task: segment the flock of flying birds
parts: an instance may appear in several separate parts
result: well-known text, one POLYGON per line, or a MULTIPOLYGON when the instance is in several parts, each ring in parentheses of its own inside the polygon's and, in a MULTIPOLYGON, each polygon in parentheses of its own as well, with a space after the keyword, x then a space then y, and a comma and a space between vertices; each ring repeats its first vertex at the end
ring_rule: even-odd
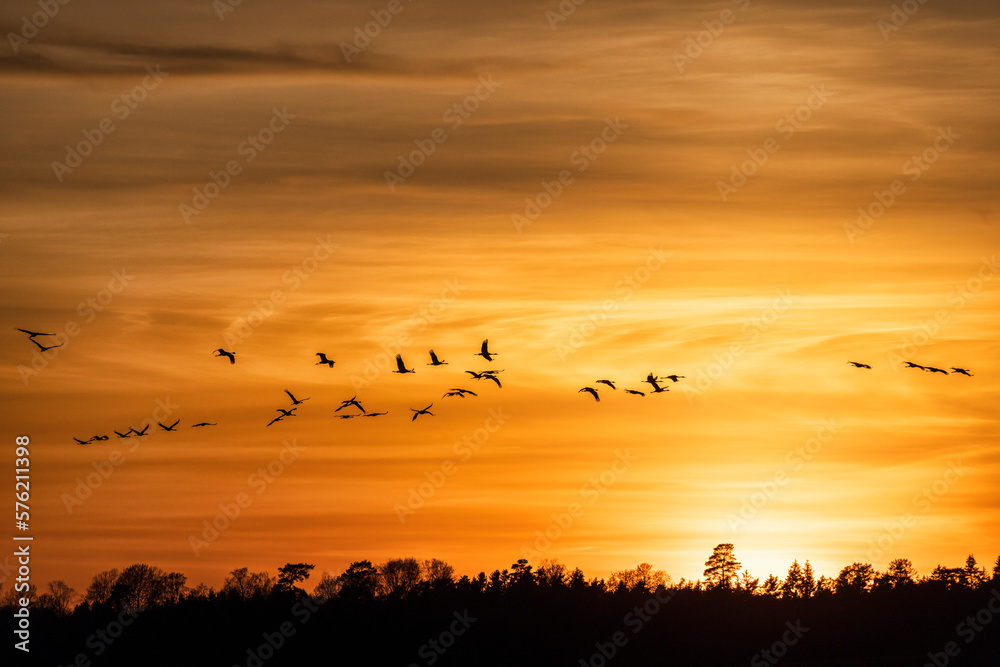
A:
MULTIPOLYGON (((336 415, 341 419, 349 419, 361 417, 378 417, 388 414, 388 412, 368 412, 358 400, 356 395, 343 401, 334 412, 336 413, 348 407, 353 407, 360 411, 336 415)), ((286 388, 285 393, 291 398, 293 407, 289 410, 278 408, 279 415, 270 421, 267 427, 288 417, 293 417, 298 405, 309 398, 298 399, 286 388)), ((498 387, 503 387, 497 375, 504 369, 482 371, 465 371, 475 379, 487 379, 496 383, 498 387)), ((463 398, 467 395, 478 396, 474 391, 461 388, 451 388, 442 398, 457 397, 463 398)), ((481 356, 491 363, 497 353, 488 351, 488 338, 482 342, 480 351, 473 356, 481 356)), ((403 374, 415 373, 414 369, 406 367, 401 354, 396 354, 396 370, 391 372, 403 374)), ((422 409, 409 408, 413 413, 410 421, 415 421, 418 416, 423 415, 435 416, 430 410, 433 403, 422 409)), ((221 348, 215 350, 215 357, 227 357, 231 364, 235 364, 235 353, 221 348)), ((324 352, 318 352, 319 361, 314 365, 324 365, 332 369, 336 362, 328 358, 324 352)), ((446 361, 439 358, 432 348, 429 352, 431 361, 428 365, 434 366, 449 365, 446 361)))
MULTIPOLYGON (((675 383, 686 376, 673 374, 662 377, 658 377, 650 372, 644 382, 651 384, 652 393, 661 393, 670 390, 661 386, 657 383, 668 379, 675 383)), ((904 363, 906 368, 916 368, 933 373, 949 374, 947 370, 931 366, 925 366, 908 361, 904 363)), ((588 392, 597 402, 601 400, 597 389, 590 386, 579 389, 578 393, 588 392)), ((972 373, 967 369, 959 367, 951 367, 951 373, 961 374, 972 377, 972 373)), ((861 362, 849 361, 847 363, 857 368, 871 370, 872 366, 861 362)), ((606 385, 612 389, 617 389, 615 383, 605 378, 594 382, 606 385)), ((634 395, 645 396, 644 392, 625 388, 625 393, 634 395)))
MULTIPOLYGON (((334 413, 352 407, 357 411, 335 415, 341 419, 384 416, 389 412, 368 412, 355 395, 349 399, 344 400, 334 413)), ((291 402, 291 408, 277 408, 278 415, 266 423, 268 427, 289 417, 294 417, 299 406, 310 398, 297 398, 290 390, 284 389, 291 402)), ((669 387, 659 384, 667 380, 676 383, 686 376, 674 374, 658 377, 651 371, 643 381, 651 386, 650 393, 658 394, 669 391, 669 387)), ((466 371, 473 379, 490 381, 503 388, 498 375, 504 369, 490 369, 483 371, 466 371)), ((30 340, 43 352, 62 345, 46 346, 39 343, 34 338, 41 336, 51 336, 55 334, 18 329, 29 336, 30 340)), ((918 369, 932 373, 950 374, 946 369, 905 361, 905 367, 918 369)), ((114 431, 118 438, 139 437, 145 436, 149 428, 148 423, 141 431, 131 428, 124 432, 114 431)), ((442 396, 464 398, 468 395, 479 396, 474 391, 462 388, 451 388, 442 396)), ((490 363, 498 353, 489 351, 487 339, 482 342, 480 351, 472 355, 482 357, 490 363)), ((406 367, 401 354, 396 354, 396 368, 392 372, 402 374, 415 373, 414 369, 406 367)), ((230 364, 236 364, 236 353, 221 348, 214 350, 214 356, 228 359, 230 364)), ((432 403, 424 408, 410 408, 413 414, 411 421, 422 415, 434 416, 432 403)), ((324 365, 332 369, 336 362, 322 352, 317 352, 318 362, 314 365, 324 365)), ((96 435, 87 440, 73 439, 81 445, 110 440, 108 435, 96 435)), ((601 400, 598 389, 591 386, 578 389, 578 393, 589 393, 597 403, 601 400)), ((448 365, 432 348, 429 352, 431 366, 448 365)), ((163 431, 175 432, 180 420, 168 425, 156 422, 163 431)), ((960 374, 972 377, 972 373, 967 368, 951 367, 951 374, 960 374)), ((602 384, 613 390, 618 388, 613 380, 599 379, 594 384, 602 384)), ((646 392, 625 387, 624 394, 644 397, 646 392)), ((854 361, 847 361, 855 368, 871 370, 871 365, 854 361)), ((190 428, 216 426, 217 423, 202 422, 193 424, 190 428)))
MULTIPOLYGON (((928 372, 934 373, 949 374, 949 372, 941 368, 930 366, 925 366, 908 361, 904 362, 906 368, 916 368, 928 372)), ((951 374, 961 374, 971 377, 974 375, 968 369, 957 367, 951 367, 951 374)), ((857 368, 859 368, 871 370, 872 366, 867 364, 853 361, 848 361, 847 363, 857 368)))
MULTIPOLYGON (((661 393, 669 391, 669 387, 663 387, 659 383, 665 380, 670 380, 674 383, 687 376, 673 374, 662 377, 658 377, 651 371, 643 382, 650 384, 652 393, 661 393)), ((579 390, 578 393, 587 392, 598 402, 600 402, 600 397, 596 388, 588 386, 579 390)), ((595 381, 595 384, 599 383, 607 386, 614 390, 618 389, 613 381, 605 379, 595 381)), ((645 396, 645 392, 633 389, 625 388, 624 393, 632 395, 645 396)))
MULTIPOLYGON (((363 417, 378 417, 388 414, 388 411, 376 412, 368 412, 355 395, 349 399, 343 400, 341 404, 334 412, 338 413, 346 408, 353 408, 358 411, 335 415, 341 419, 349 419, 363 417)), ((295 417, 298 407, 311 397, 298 398, 286 388, 284 391, 292 402, 290 408, 277 408, 275 412, 280 413, 267 423, 267 428, 289 417, 295 417)), ((490 369, 482 371, 466 371, 473 379, 493 381, 499 389, 503 387, 498 376, 504 369, 490 369)), ((113 430, 119 439, 146 436, 150 426, 148 423, 142 430, 131 428, 123 432, 113 430)), ((479 396, 474 391, 462 388, 450 388, 442 398, 454 397, 479 396)), ((487 362, 492 362, 497 353, 488 350, 488 339, 483 341, 479 352, 472 356, 482 356, 487 362)), ((414 369, 406 367, 401 354, 396 354, 396 369, 391 372, 403 374, 416 373, 414 369)), ((227 358, 231 365, 236 364, 236 353, 221 348, 214 350, 214 357, 227 358)), ((409 408, 413 413, 410 421, 415 421, 419 415, 435 416, 430 410, 434 403, 422 408, 409 408)), ((110 440, 108 435, 97 435, 85 440, 73 438, 76 443, 82 445, 110 440)), ((325 353, 318 352, 319 361, 314 365, 324 365, 332 369, 337 361, 329 359, 325 353)), ((449 365, 447 361, 440 359, 432 348, 429 352, 431 362, 426 365, 435 366, 449 365)), ((181 421, 177 420, 172 424, 155 423, 165 432, 174 432, 181 421)), ((35 336, 54 335, 18 329, 28 334, 33 343, 35 336)), ((191 425, 190 428, 216 426, 217 423, 202 422, 191 425)), ((43 350, 52 348, 39 345, 43 350)))
POLYGON ((61 343, 57 345, 45 346, 35 340, 36 337, 43 336, 52 336, 57 335, 52 333, 36 332, 28 330, 17 328, 18 331, 28 334, 30 341, 39 348, 40 352, 45 353, 43 352, 60 347, 64 344, 61 343))

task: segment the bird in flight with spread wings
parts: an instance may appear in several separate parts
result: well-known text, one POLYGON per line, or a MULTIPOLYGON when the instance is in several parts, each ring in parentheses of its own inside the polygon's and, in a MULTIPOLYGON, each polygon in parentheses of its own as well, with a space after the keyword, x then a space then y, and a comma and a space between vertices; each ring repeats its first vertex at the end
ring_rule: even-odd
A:
POLYGON ((422 414, 426 414, 431 416, 435 416, 428 410, 434 405, 432 404, 424 408, 419 410, 410 408, 414 413, 413 417, 411 418, 411 422, 416 420, 417 417, 422 414))
POLYGON ((356 399, 356 395, 350 399, 344 400, 341 404, 334 412, 338 412, 342 409, 351 405, 353 405, 359 409, 362 413, 366 412, 360 403, 356 399))
POLYGON ((290 398, 292 402, 292 405, 298 405, 310 398, 297 399, 289 390, 285 389, 284 391, 290 398))
POLYGON ((57 334, 52 333, 36 332, 19 328, 16 329, 20 331, 25 333, 29 335, 29 338, 33 338, 39 336, 53 336, 57 334))
POLYGON ((481 356, 488 361, 492 362, 493 356, 498 354, 495 352, 490 352, 488 349, 488 339, 485 339, 482 343, 480 352, 474 354, 474 356, 481 356))
POLYGON ((415 373, 414 369, 407 369, 402 359, 401 354, 397 354, 396 357, 397 370, 391 372, 398 373, 415 373))
POLYGON ((231 364, 235 364, 235 352, 229 352, 221 348, 215 350, 216 354, 213 356, 220 357, 227 357, 231 364))

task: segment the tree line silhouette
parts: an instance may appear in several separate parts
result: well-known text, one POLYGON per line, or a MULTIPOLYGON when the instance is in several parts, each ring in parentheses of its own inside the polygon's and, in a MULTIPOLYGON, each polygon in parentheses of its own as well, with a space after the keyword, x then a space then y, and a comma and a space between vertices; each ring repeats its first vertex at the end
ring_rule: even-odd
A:
POLYGON ((716 545, 705 564, 703 579, 672 581, 668 574, 645 563, 611 573, 606 579, 591 578, 550 558, 533 567, 523 558, 503 570, 456 577, 453 567, 438 559, 397 558, 378 564, 365 560, 352 562, 343 573, 322 572, 310 593, 301 586, 310 578, 315 565, 288 562, 273 575, 242 568, 231 570, 218 591, 203 584, 188 587, 185 575, 142 563, 98 573, 82 595, 61 581, 49 582, 46 592, 0 589, 0 605, 7 614, 22 596, 31 597, 32 631, 31 664, 61 665, 212 664, 252 667, 340 663, 411 665, 736 665, 933 665, 1000 665, 1000 616, 1000 556, 989 571, 970 555, 962 567, 937 566, 928 576, 920 576, 908 559, 895 559, 880 573, 869 563, 851 563, 835 577, 815 576, 810 561, 792 563, 785 577, 754 577, 738 562, 732 543, 716 545))

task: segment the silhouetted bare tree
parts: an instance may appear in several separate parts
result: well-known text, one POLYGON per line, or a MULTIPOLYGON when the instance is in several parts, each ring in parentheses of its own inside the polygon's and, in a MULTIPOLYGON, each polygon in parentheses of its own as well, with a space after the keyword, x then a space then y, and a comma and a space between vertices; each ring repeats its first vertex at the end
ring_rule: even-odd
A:
POLYGON ((342 584, 341 578, 333 575, 329 572, 324 572, 319 581, 314 588, 312 596, 317 599, 323 601, 335 598, 339 594, 342 584))
POLYGON ((58 615, 63 616, 68 614, 72 611, 74 599, 79 597, 74 589, 70 587, 64 582, 60 580, 56 580, 48 583, 48 592, 39 595, 37 603, 40 608, 46 609, 58 615))
POLYGON ((438 585, 444 583, 450 583, 454 581, 454 568, 450 565, 443 561, 438 559, 423 560, 422 571, 422 577, 425 582, 434 585, 438 585))
POLYGON ((271 593, 276 581, 265 572, 250 573, 247 567, 234 569, 224 581, 221 593, 234 595, 245 601, 254 597, 267 597, 271 593))
POLYGON ((165 574, 162 581, 162 600, 174 604, 178 602, 187 594, 189 590, 186 584, 187 577, 181 573, 175 572, 165 574))
POLYGON ((379 576, 379 593, 385 595, 390 594, 402 596, 407 594, 421 582, 421 568, 419 562, 414 558, 402 558, 400 559, 392 559, 378 566, 379 576))
POLYGON ((142 563, 130 565, 122 570, 115 582, 111 592, 110 602, 125 612, 134 613, 145 609, 160 602, 163 598, 166 573, 157 567, 142 563))
POLYGON ((30 584, 27 591, 19 591, 14 587, 12 587, 4 593, 0 599, 0 603, 3 606, 13 607, 20 606, 19 601, 20 598, 26 598, 34 603, 39 597, 38 589, 34 584, 30 584))
POLYGON ((641 563, 636 568, 616 571, 611 574, 606 584, 610 592, 621 588, 628 591, 653 591, 659 586, 669 586, 669 577, 664 570, 653 570, 650 563, 641 563))
POLYGON ((193 598, 206 598, 215 593, 213 589, 202 582, 189 590, 188 597, 193 598))
POLYGON ((85 601, 91 604, 107 604, 111 596, 114 584, 118 577, 118 569, 112 569, 103 571, 94 576, 84 596, 85 601))

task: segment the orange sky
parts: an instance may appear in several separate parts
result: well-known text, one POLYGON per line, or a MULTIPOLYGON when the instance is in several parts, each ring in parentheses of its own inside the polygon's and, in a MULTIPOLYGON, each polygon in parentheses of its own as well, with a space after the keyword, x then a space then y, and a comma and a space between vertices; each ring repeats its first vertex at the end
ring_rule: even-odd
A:
POLYGON ((356 559, 442 558, 467 575, 508 566, 519 557, 555 558, 596 578, 646 560, 677 578, 699 578, 714 545, 729 541, 754 576, 783 575, 794 558, 830 576, 849 563, 911 558, 921 575, 974 555, 989 564, 1000 554, 998 417, 997 112, 997 7, 987 2, 925 4, 903 24, 887 4, 859 2, 809 10, 787 2, 585 3, 560 22, 556 2, 409 2, 362 49, 351 42, 385 3, 244 3, 220 18, 211 3, 65 4, 36 34, 23 27, 38 5, 19 0, 0 9, 3 32, 23 35, 0 50, 5 122, 0 127, 0 263, 3 285, 2 432, 32 437, 33 582, 63 579, 81 591, 98 570, 144 561, 217 587, 236 566, 271 571, 291 560, 338 573, 356 559), (196 550, 189 539, 238 498, 247 506, 216 539, 196 550), (178 431, 120 440, 113 433, 139 425, 160 409, 178 431), (631 396, 648 372, 686 375, 664 395, 631 396), (488 336, 504 388, 465 375, 492 365, 472 355, 488 336), (354 394, 384 418, 339 420, 333 410, 354 394), (64 334, 44 361, 17 327, 64 334), (293 417, 267 428, 287 390, 309 398, 293 417), (77 481, 110 464, 113 472, 77 504, 77 481), (970 368, 974 377, 901 368, 903 361, 970 368), (385 351, 399 349, 416 374, 385 373, 385 351), (411 515, 398 513, 423 483, 426 497, 411 515), (441 398, 452 386, 473 389, 479 397, 441 398), (237 364, 211 357, 219 346, 237 350, 237 364), (319 350, 338 361, 334 369, 314 365, 319 350), (99 434, 112 439, 82 447, 72 441, 99 434), (450 365, 427 367, 431 347, 450 365), (600 404, 578 389, 600 387, 600 404), (434 416, 409 417, 432 402, 434 416))

